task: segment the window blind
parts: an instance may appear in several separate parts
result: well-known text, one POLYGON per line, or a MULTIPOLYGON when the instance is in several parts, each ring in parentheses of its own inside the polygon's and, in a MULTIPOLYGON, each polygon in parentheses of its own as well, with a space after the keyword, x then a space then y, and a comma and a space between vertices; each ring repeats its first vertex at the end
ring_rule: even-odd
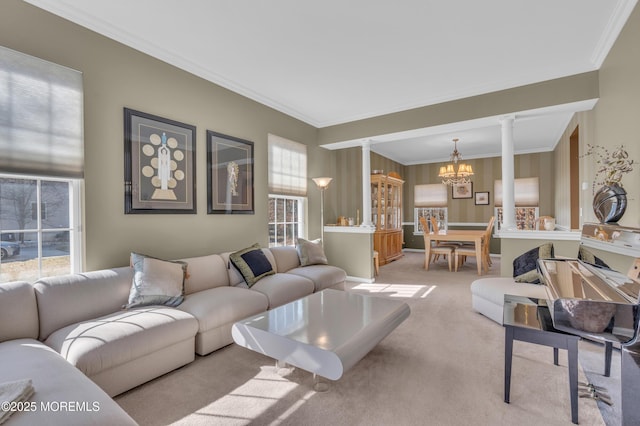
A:
POLYGON ((83 142, 83 95, 82 74, 74 70, 0 46, 0 172, 71 178, 82 178, 84 161, 83 142))
MULTIPOLYGON (((514 180, 514 196, 515 206, 520 207, 537 207, 539 204, 539 177, 533 177, 531 178, 520 178, 514 180)), ((497 179, 494 183, 494 203, 496 207, 501 207, 503 204, 502 189, 502 181, 497 179)))
POLYGON ((447 207, 448 194, 447 185, 443 184, 423 184, 414 186, 414 207, 447 207))
POLYGON ((268 182, 270 194, 298 196, 306 196, 307 192, 307 149, 306 145, 277 136, 270 134, 268 136, 268 182))

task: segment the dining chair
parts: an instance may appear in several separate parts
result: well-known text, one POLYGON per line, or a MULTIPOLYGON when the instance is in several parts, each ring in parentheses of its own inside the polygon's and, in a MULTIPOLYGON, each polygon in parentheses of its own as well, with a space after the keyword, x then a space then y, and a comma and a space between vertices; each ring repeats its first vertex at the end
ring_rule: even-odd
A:
MULTIPOLYGON (((476 259, 477 262, 481 262, 485 259, 488 266, 491 266, 490 253, 489 247, 492 229, 495 222, 495 216, 492 216, 489 221, 481 242, 481 255, 483 259, 476 259)), ((463 245, 455 249, 455 270, 457 273, 458 267, 462 265, 468 256, 476 256, 476 251, 475 244, 471 245, 463 245)))
MULTIPOLYGON (((450 246, 454 248, 454 249, 459 246, 463 244, 462 242, 452 241, 437 241, 434 243, 438 246, 450 246)), ((437 219, 433 216, 429 216, 431 217, 429 219, 432 226, 432 231, 436 234, 440 232, 438 223, 437 219)), ((437 255, 434 260, 437 261, 439 256, 440 255, 437 255)))
POLYGON ((432 242, 428 239, 429 229, 426 219, 424 217, 420 217, 420 221, 423 228, 423 233, 425 244, 425 248, 426 250, 427 244, 430 244, 431 259, 427 258, 426 251, 425 252, 425 269, 430 262, 435 262, 440 255, 445 256, 448 262, 449 271, 452 271, 452 265, 454 256, 454 252, 455 248, 453 246, 443 245, 439 245, 435 243, 437 242, 432 242))

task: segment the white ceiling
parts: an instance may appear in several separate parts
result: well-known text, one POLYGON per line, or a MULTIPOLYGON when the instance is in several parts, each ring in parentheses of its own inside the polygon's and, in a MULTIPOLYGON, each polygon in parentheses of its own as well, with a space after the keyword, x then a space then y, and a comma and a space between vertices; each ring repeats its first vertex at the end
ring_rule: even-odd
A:
MULTIPOLYGON (((637 0, 452 0, 446 1, 424 0, 329 0, 317 1, 281 0, 262 1, 220 0, 24 0, 106 36, 299 119, 318 128, 599 69, 637 0)), ((380 135, 371 149, 406 165, 448 159, 454 137, 460 138, 459 149, 467 159, 500 153, 500 130, 496 122, 479 120, 475 129, 471 122, 437 129, 428 129, 408 135, 380 135)), ((558 111, 518 112, 531 115, 525 120, 515 120, 516 153, 552 150, 574 111, 562 105, 558 111)))

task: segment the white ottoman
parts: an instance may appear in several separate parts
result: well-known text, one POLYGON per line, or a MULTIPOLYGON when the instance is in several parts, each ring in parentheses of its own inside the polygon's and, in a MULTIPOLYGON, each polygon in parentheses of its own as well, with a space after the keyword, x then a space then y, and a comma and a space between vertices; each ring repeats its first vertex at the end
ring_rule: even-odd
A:
POLYGON ((544 285, 515 282, 513 278, 507 277, 495 277, 491 278, 484 278, 476 280, 472 283, 470 287, 472 295, 472 309, 495 321, 502 326, 503 318, 504 294, 508 294, 536 298, 547 298, 547 294, 544 285))

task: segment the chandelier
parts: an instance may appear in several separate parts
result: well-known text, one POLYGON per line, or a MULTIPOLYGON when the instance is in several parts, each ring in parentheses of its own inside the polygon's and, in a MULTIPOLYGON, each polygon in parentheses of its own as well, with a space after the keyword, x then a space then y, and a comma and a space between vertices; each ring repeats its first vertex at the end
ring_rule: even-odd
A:
POLYGON ((450 156, 452 163, 445 166, 440 167, 438 176, 442 179, 442 183, 448 185, 463 184, 471 182, 470 178, 474 173, 471 165, 467 164, 458 164, 459 161, 462 160, 462 156, 457 149, 458 138, 453 139, 454 145, 454 150, 450 156))

